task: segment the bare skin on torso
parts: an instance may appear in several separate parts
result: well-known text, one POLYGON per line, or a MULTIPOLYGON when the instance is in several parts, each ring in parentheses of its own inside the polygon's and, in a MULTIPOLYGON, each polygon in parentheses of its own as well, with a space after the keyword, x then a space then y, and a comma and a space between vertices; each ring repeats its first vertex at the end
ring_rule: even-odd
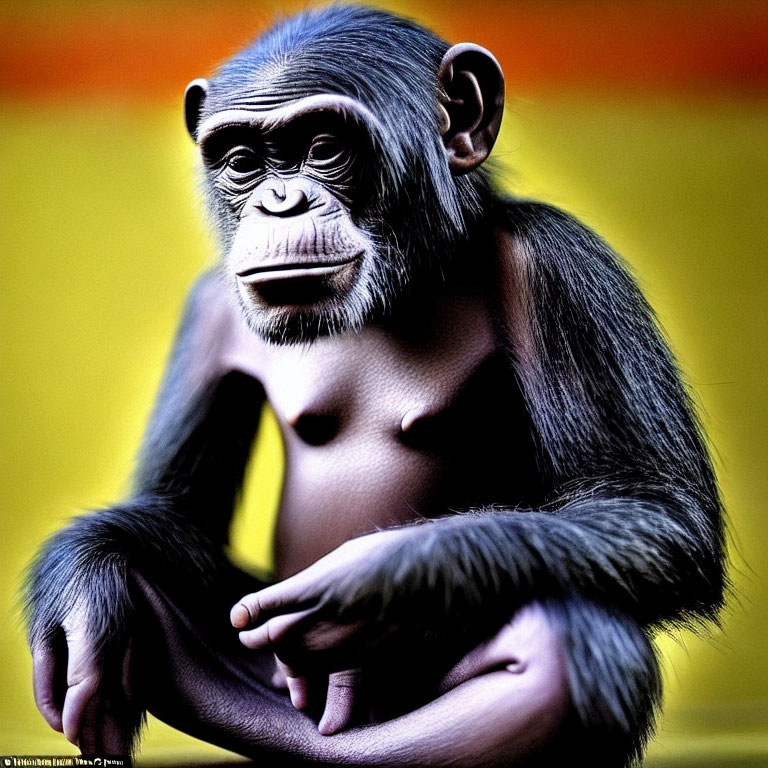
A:
POLYGON ((464 289, 439 295, 397 328, 370 325, 359 333, 319 339, 310 345, 274 346, 257 339, 241 322, 225 355, 226 365, 260 380, 281 428, 285 449, 285 476, 275 539, 275 577, 279 580, 301 570, 348 539, 377 529, 484 504, 510 502, 511 489, 521 484, 524 470, 511 460, 503 465, 499 454, 509 458, 510 429, 515 429, 514 382, 500 352, 487 301, 476 290, 464 289))

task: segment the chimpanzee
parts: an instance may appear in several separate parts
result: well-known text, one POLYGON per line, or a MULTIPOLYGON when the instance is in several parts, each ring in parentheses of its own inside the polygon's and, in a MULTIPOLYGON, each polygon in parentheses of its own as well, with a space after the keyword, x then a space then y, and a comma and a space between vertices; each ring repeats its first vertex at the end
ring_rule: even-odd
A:
POLYGON ((473 44, 449 45, 410 21, 370 8, 336 5, 285 20, 185 93, 185 124, 200 149, 207 205, 221 245, 222 268, 201 278, 191 295, 163 387, 146 434, 130 498, 116 507, 81 516, 47 542, 30 569, 26 593, 37 702, 46 720, 86 751, 125 752, 146 709, 185 731, 244 754, 280 760, 371 765, 548 765, 556 754, 583 755, 593 766, 636 762, 652 726, 661 688, 650 634, 657 628, 715 619, 724 586, 721 508, 711 464, 678 371, 644 299, 616 256, 599 237, 563 211, 540 203, 497 196, 485 165, 502 120, 503 76, 493 55, 473 44), (224 557, 230 519, 265 402, 276 413, 285 446, 285 476, 274 544, 275 580, 270 586, 236 570, 224 557))

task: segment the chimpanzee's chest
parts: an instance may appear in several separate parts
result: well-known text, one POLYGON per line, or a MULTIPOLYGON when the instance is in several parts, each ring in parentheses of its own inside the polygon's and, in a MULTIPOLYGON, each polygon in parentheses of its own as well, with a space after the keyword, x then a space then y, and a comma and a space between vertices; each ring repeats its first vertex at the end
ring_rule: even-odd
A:
POLYGON ((403 336, 375 326, 358 333, 320 339, 307 346, 270 346, 266 351, 261 379, 282 431, 285 449, 285 476, 276 536, 276 563, 280 577, 297 570, 349 538, 380 527, 404 522, 418 516, 432 516, 484 504, 517 502, 515 477, 523 476, 521 461, 530 458, 527 442, 522 453, 518 448, 527 432, 520 424, 520 403, 510 365, 498 347, 493 329, 482 302, 467 303, 433 317, 428 326, 403 336))
POLYGON ((296 452, 337 448, 341 445, 373 440, 428 449, 430 439, 448 423, 457 419, 473 405, 462 397, 495 352, 487 338, 477 338, 475 347, 462 344, 446 347, 405 348, 378 331, 366 331, 361 334, 320 340, 307 347, 289 347, 272 350, 263 380, 268 399, 280 422, 285 439, 296 452))

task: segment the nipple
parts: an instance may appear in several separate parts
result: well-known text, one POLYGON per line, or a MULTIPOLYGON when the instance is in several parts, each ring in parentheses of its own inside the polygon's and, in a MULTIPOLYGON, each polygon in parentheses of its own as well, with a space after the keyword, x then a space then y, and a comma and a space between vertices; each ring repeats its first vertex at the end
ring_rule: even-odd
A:
POLYGON ((406 433, 410 431, 416 422, 426 416, 426 410, 423 406, 420 406, 409 409, 402 418, 400 429, 402 433, 406 433))
POLYGON ((440 409, 433 404, 428 404, 422 403, 407 410, 402 419, 400 429, 402 433, 412 432, 416 428, 421 427, 425 421, 434 421, 440 414, 440 409))

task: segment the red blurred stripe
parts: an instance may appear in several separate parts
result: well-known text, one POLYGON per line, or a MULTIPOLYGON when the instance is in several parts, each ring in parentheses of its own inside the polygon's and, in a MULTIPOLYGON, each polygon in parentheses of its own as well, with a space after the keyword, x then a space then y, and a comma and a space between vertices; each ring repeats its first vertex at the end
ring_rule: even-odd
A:
POLYGON ((183 88, 190 79, 203 74, 253 36, 259 28, 259 20, 254 13, 221 4, 221 10, 181 7, 169 9, 107 7, 103 12, 98 9, 59 8, 56 18, 18 13, 0 23, 0 91, 23 96, 110 94, 119 96, 164 97, 183 88))
POLYGON ((492 50, 502 51, 504 69, 512 87, 515 83, 553 86, 568 85, 646 87, 654 89, 708 89, 725 87, 749 90, 765 90, 768 86, 768 3, 679 3, 608 2, 547 4, 517 6, 500 2, 496 6, 486 5, 473 10, 463 22, 464 34, 477 36, 492 50))
MULTIPOLYGON (((589 2, 540 4, 492 2, 452 8, 450 15, 441 12, 440 0, 423 0, 417 10, 441 21, 441 31, 456 40, 470 39, 492 48, 505 68, 512 92, 528 88, 589 87, 635 88, 697 91, 724 88, 754 91, 768 90, 768 3, 734 2, 699 3, 589 2)), ((0 18, 0 92, 23 97, 105 95, 123 97, 166 98, 177 94, 191 78, 205 73, 257 33, 267 20, 239 4, 222 3, 209 7, 93 6, 89 9, 54 5, 49 13, 17 11, 0 18)))

